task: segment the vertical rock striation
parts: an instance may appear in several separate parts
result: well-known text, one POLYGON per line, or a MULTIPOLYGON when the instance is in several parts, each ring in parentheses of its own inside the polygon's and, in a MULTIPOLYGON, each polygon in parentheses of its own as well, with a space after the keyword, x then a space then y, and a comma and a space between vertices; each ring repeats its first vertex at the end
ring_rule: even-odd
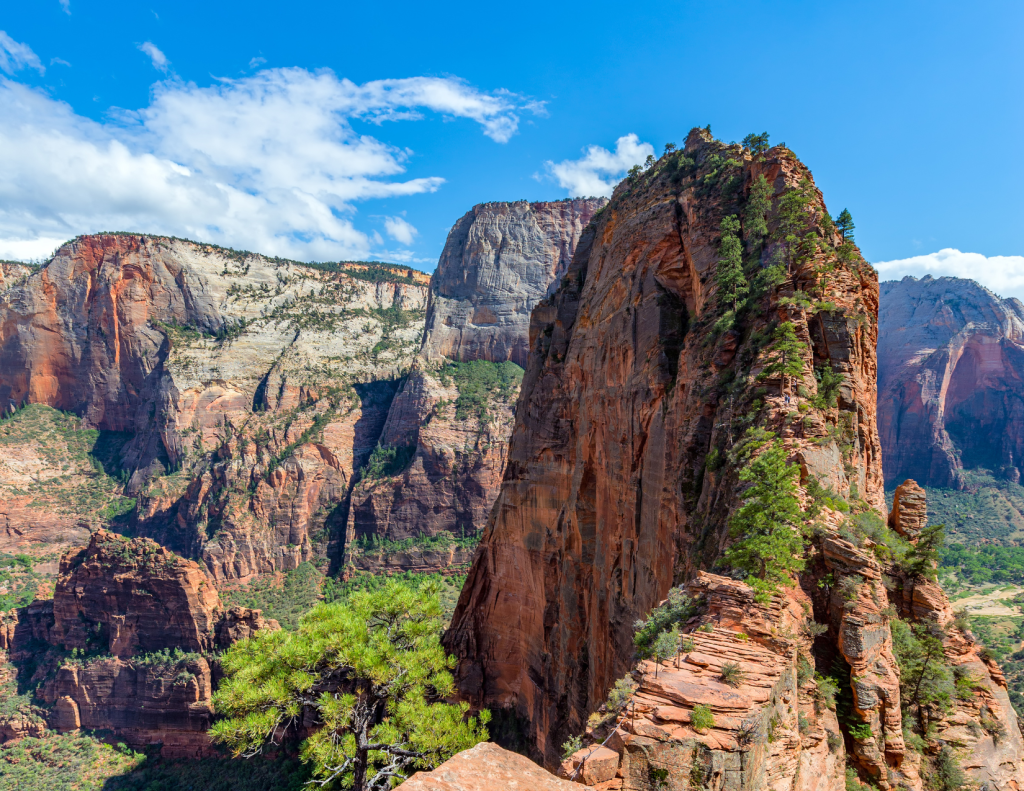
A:
POLYGON ((980 467, 1018 482, 1024 451, 1024 307, 1018 299, 1002 299, 972 280, 926 276, 920 280, 910 277, 882 284, 879 347, 879 424, 887 486, 911 477, 925 486, 962 488, 962 470, 980 467))
POLYGON ((423 352, 427 359, 512 361, 524 367, 529 353, 528 332, 531 310, 538 301, 549 295, 568 268, 582 230, 607 200, 602 198, 580 198, 563 201, 532 203, 524 202, 479 204, 456 222, 449 234, 431 284, 423 352))
MULTIPOLYGON (((827 281, 820 276, 825 252, 796 264, 778 291, 763 297, 755 314, 731 331, 714 331, 728 304, 716 295, 715 275, 722 217, 741 213, 752 182, 763 174, 776 199, 797 188, 806 195, 809 232, 829 246, 840 242, 820 221, 825 207, 805 168, 786 148, 775 148, 754 160, 738 146, 724 146, 695 129, 682 152, 665 156, 649 171, 620 185, 610 203, 585 230, 559 291, 533 310, 531 352, 517 410, 505 480, 445 641, 460 658, 459 682, 465 695, 477 704, 508 708, 525 726, 531 748, 551 762, 564 735, 580 730, 613 681, 627 670, 633 651, 633 623, 665 596, 669 588, 718 558, 727 539, 726 517, 736 502, 736 466, 722 462, 751 420, 759 417, 784 439, 805 474, 884 511, 880 455, 875 424, 877 276, 857 255, 832 267, 827 281), (806 347, 803 372, 794 384, 806 409, 817 388, 814 372, 829 364, 843 379, 834 403, 800 412, 779 395, 778 377, 758 391, 766 332, 780 320, 791 321, 806 347)), ((779 245, 770 242, 761 252, 763 262, 771 261, 779 245)))
POLYGON ((511 369, 479 366, 460 375, 445 364, 451 360, 461 363, 526 364, 529 316, 536 303, 549 294, 566 271, 583 228, 607 201, 602 198, 535 203, 489 203, 476 206, 452 227, 432 280, 422 349, 414 369, 393 402, 380 441, 382 447, 395 449, 401 461, 394 469, 365 477, 354 489, 346 539, 346 563, 353 570, 432 570, 467 564, 471 558, 473 541, 485 523, 497 494, 505 464, 518 381, 483 392, 483 403, 468 404, 471 388, 479 389, 478 381, 494 374, 511 377, 511 369))

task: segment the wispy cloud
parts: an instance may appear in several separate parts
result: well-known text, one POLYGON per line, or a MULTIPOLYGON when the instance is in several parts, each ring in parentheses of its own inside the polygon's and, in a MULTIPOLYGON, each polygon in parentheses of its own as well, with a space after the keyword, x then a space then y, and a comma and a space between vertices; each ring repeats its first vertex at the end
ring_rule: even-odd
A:
POLYGON ((964 252, 950 247, 937 252, 903 259, 874 263, 881 280, 899 279, 908 275, 919 277, 929 273, 934 277, 950 276, 975 280, 1003 297, 1015 297, 1024 301, 1024 256, 1015 255, 1003 256, 987 256, 977 253, 964 252))
POLYGON ((548 160, 545 164, 548 171, 571 196, 610 196, 615 186, 630 167, 644 162, 647 156, 655 154, 652 144, 641 142, 636 134, 632 133, 618 138, 614 152, 596 145, 589 146, 581 159, 567 160, 557 163, 548 160))
POLYGON ((401 244, 408 246, 413 244, 414 239, 418 234, 417 229, 403 218, 399 217, 387 217, 384 219, 386 234, 401 244))
POLYGON ((12 76, 16 71, 27 68, 35 69, 41 74, 45 74, 45 68, 38 57, 28 45, 15 41, 4 31, 0 30, 0 71, 12 76))
POLYGON ((256 56, 250 59, 249 65, 249 69, 254 69, 267 62, 265 58, 260 56, 256 56))
POLYGON ((71 67, 71 64, 67 61, 61 58, 57 57, 53 57, 50 61, 50 65, 61 65, 71 67))
MULTIPOLYGON (((428 112, 474 120, 491 139, 504 140, 515 131, 519 101, 510 94, 487 94, 458 79, 417 77, 357 84, 329 72, 295 68, 263 70, 253 76, 202 87, 175 79, 155 84, 150 105, 100 123, 76 114, 70 106, 17 82, 0 78, 0 249, 18 249, 18 257, 44 256, 51 251, 55 240, 107 228, 183 236, 302 259, 366 258, 384 242, 356 228, 353 219, 357 202, 372 198, 392 198, 436 191, 445 180, 438 176, 402 178, 410 150, 353 130, 350 120, 397 121, 419 118, 428 112)), ((412 243, 417 229, 400 217, 390 217, 383 228, 399 245, 412 243)))
POLYGON ((67 15, 71 15, 70 6, 70 0, 58 0, 63 10, 67 15))
POLYGON ((169 61, 164 53, 155 45, 151 42, 147 41, 142 44, 138 45, 138 49, 151 58, 153 67, 164 72, 168 70, 169 61))

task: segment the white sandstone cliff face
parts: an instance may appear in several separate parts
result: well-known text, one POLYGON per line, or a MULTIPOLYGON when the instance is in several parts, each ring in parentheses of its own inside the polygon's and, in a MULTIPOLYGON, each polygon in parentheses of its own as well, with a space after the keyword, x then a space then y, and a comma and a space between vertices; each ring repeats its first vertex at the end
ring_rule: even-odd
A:
POLYGON ((490 203, 478 205, 454 224, 432 280, 423 346, 413 370, 393 402, 380 442, 407 455, 407 465, 391 474, 358 482, 353 494, 346 536, 346 562, 355 570, 399 569, 428 570, 464 565, 472 559, 472 541, 487 522, 504 470, 519 384, 487 391, 483 410, 459 408, 459 383, 445 373, 445 361, 525 364, 528 346, 529 320, 531 309, 554 289, 567 269, 584 226, 608 202, 603 198, 537 203, 490 203))
POLYGON ((423 353, 429 359, 512 361, 524 367, 529 353, 528 337, 530 313, 537 302, 550 294, 567 270, 582 230, 607 202, 604 198, 579 198, 566 201, 534 203, 487 203, 476 206, 453 225, 432 282, 423 353))

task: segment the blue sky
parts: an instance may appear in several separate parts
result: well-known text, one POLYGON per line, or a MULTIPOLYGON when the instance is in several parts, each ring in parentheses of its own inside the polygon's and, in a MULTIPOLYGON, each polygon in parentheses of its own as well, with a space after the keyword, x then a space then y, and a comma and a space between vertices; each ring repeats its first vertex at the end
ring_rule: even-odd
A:
POLYGON ((431 271, 452 223, 475 203, 489 200, 558 199, 583 186, 610 185, 634 160, 706 123, 727 142, 761 130, 786 143, 810 166, 833 214, 848 206, 857 221, 857 240, 872 263, 911 260, 881 268, 884 276, 929 271, 977 277, 1002 293, 1024 295, 1024 168, 1017 150, 1024 137, 1024 55, 1018 41, 1024 26, 1024 5, 1019 3, 865 2, 850 4, 767 2, 432 4, 418 3, 118 2, 114 0, 37 0, 4 6, 0 19, 0 256, 44 256, 50 243, 83 232, 117 228, 200 237, 224 244, 303 258, 371 257, 406 261, 431 271), (604 160, 605 172, 586 166, 604 160))

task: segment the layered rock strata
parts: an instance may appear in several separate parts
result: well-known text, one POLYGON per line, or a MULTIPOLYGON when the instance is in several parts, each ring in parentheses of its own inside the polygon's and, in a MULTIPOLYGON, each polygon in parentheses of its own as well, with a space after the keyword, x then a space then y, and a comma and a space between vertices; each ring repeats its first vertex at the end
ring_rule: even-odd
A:
POLYGON ((961 488, 964 484, 962 470, 980 467, 1018 482, 1024 451, 1024 307, 1018 299, 1002 299, 972 280, 926 276, 920 280, 910 277, 882 284, 879 346, 879 429, 888 486, 910 477, 926 486, 961 488))
MULTIPOLYGON (((289 569, 326 552, 331 531, 344 530, 344 503, 355 472, 376 444, 400 374, 407 370, 419 345, 426 298, 425 276, 411 271, 339 265, 334 271, 172 239, 134 235, 80 237, 62 248, 42 270, 0 294, 0 404, 44 404, 80 415, 83 428, 129 434, 115 472, 130 477, 124 493, 139 500, 134 514, 117 523, 203 561, 216 579, 239 578, 289 569)), ((39 528, 19 511, 7 511, 6 521, 24 534, 39 528)), ((96 513, 82 513, 78 520, 94 521, 96 513)))
POLYGON ((54 598, 0 616, 0 646, 9 683, 34 690, 37 704, 6 718, 0 729, 11 738, 27 735, 25 723, 42 723, 61 732, 80 729, 109 730, 133 745, 160 743, 164 757, 199 757, 211 751, 206 733, 213 718, 214 652, 259 631, 279 629, 277 622, 263 618, 259 610, 236 608, 224 611, 213 583, 196 562, 179 558, 149 539, 129 539, 99 530, 87 546, 69 551, 62 559, 54 598))
POLYGON ((508 362, 523 366, 527 357, 529 315, 536 303, 549 294, 567 269, 582 230, 606 202, 603 198, 537 203, 489 203, 476 206, 453 226, 432 279, 422 349, 416 365, 392 404, 379 444, 401 455, 400 469, 364 478, 353 492, 346 539, 346 562, 353 571, 436 570, 467 564, 472 558, 473 544, 494 505, 505 463, 519 381, 485 390, 479 383, 496 375, 511 376, 508 362), (479 366, 471 370, 454 370, 448 361, 479 366), (499 369, 480 367, 481 363, 507 364, 499 369))
MULTIPOLYGON (((694 131, 683 151, 664 156, 652 169, 618 186, 611 202, 585 230, 559 291, 534 309, 531 328, 531 354, 517 412, 502 489, 446 639, 461 659, 458 672, 462 692, 479 705, 511 708, 526 724, 532 748, 552 762, 563 737, 580 729, 614 680, 626 672, 633 652, 632 624, 664 597, 671 586, 718 558, 727 540, 726 516, 736 503, 736 469, 727 456, 753 420, 781 435, 805 476, 884 511, 880 454, 874 420, 877 275, 857 255, 835 258, 840 241, 821 221, 825 207, 805 168, 786 148, 776 148, 757 158, 694 131), (805 197, 804 232, 821 241, 816 253, 793 262, 779 289, 769 289, 730 331, 714 331, 730 303, 715 292, 721 219, 744 211, 746 191, 763 175, 774 197, 768 227, 775 227, 781 198, 796 189, 805 197), (793 384, 798 403, 782 398, 780 381, 763 376, 765 335, 785 319, 805 345, 802 373, 793 384), (814 407, 815 371, 828 365, 843 378, 833 402, 814 407)), ((750 277, 779 254, 778 230, 771 230, 763 245, 748 244, 750 277)))

